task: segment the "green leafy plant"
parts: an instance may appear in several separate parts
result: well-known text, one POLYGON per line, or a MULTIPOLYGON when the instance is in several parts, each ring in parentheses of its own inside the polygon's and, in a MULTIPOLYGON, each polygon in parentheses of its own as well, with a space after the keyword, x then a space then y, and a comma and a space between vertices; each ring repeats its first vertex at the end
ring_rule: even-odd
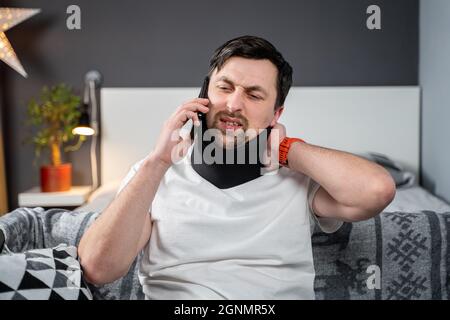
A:
POLYGON ((59 84, 49 88, 44 86, 38 99, 32 98, 28 103, 26 124, 37 129, 31 138, 26 141, 33 144, 35 148, 35 160, 39 159, 41 154, 42 150, 47 149, 50 153, 50 157, 52 165, 56 166, 61 164, 61 149, 63 148, 64 152, 74 151, 79 149, 87 137, 78 135, 78 139, 75 145, 66 145, 77 138, 77 136, 72 133, 72 129, 77 126, 81 113, 78 107, 80 104, 81 98, 73 93, 71 88, 64 84, 59 84))

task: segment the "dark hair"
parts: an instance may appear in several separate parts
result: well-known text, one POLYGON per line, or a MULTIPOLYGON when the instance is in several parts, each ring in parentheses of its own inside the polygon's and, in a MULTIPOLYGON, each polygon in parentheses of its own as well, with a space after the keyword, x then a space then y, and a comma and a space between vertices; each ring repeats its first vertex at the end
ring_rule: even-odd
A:
POLYGON ((209 74, 210 78, 215 68, 219 71, 228 59, 234 56, 258 60, 267 59, 273 63, 278 68, 277 91, 276 108, 283 105, 286 97, 292 84, 292 68, 277 49, 272 44, 266 40, 255 36, 242 36, 228 41, 218 48, 215 51, 210 61, 210 67, 209 74))

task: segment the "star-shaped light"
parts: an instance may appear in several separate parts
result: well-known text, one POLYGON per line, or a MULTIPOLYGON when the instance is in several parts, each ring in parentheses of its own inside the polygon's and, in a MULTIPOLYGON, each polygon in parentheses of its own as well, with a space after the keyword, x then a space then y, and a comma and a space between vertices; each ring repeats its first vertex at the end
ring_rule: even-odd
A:
POLYGON ((24 69, 13 49, 4 32, 27 19, 36 14, 40 12, 40 9, 33 9, 11 8, 0 8, 0 59, 23 76, 27 78, 27 74, 24 69))

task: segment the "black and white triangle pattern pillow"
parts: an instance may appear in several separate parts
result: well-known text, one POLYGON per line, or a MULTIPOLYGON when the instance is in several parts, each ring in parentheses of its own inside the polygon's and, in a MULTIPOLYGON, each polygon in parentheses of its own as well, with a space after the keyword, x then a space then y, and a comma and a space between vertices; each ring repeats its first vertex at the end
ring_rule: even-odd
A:
POLYGON ((77 256, 77 249, 75 247, 62 244, 54 248, 30 250, 23 253, 16 253, 0 255, 0 300, 92 300, 92 295, 85 281, 82 276, 82 271, 77 256))

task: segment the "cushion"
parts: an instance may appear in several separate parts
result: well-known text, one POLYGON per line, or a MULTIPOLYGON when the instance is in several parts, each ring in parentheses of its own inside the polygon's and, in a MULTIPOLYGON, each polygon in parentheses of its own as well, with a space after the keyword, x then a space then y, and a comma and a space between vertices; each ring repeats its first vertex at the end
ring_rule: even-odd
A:
POLYGON ((388 157, 386 155, 374 152, 369 152, 365 154, 361 154, 359 155, 367 159, 376 163, 386 169, 392 177, 395 182, 397 188, 402 188, 409 187, 416 184, 416 176, 411 172, 407 171, 398 163, 394 161, 388 157))
MULTIPOLYGON (((76 247, 85 231, 93 221, 97 218, 100 213, 91 211, 72 211, 60 208, 53 208, 46 210, 40 207, 31 208, 21 207, 1 217, 0 218, 0 230, 4 231, 5 239, 5 248, 17 253, 41 248, 52 248, 58 246, 61 242, 76 247)), ((145 298, 139 282, 137 271, 140 257, 134 261, 128 273, 123 277, 111 283, 99 286, 87 283, 94 299, 107 300, 142 300, 145 298)))
POLYGON ((8 253, 0 255, 0 300, 92 300, 92 295, 85 282, 82 276, 82 272, 77 257, 77 251, 76 247, 63 244, 53 248, 29 250, 22 253, 8 253))

